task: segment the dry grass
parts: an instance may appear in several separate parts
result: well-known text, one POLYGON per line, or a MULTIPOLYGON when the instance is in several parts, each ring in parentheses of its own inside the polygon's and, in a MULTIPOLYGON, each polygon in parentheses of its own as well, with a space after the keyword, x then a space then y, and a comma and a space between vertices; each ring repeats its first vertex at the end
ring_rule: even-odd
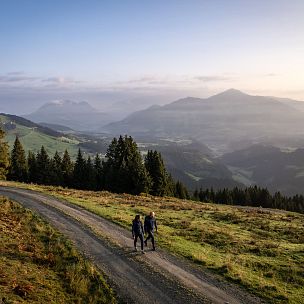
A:
POLYGON ((303 303, 304 289, 304 215, 288 212, 271 212, 262 209, 246 208, 239 208, 223 205, 219 205, 180 200, 173 198, 161 198, 149 196, 133 196, 125 194, 114 194, 107 192, 92 192, 50 187, 19 185, 67 199, 71 202, 109 219, 125 227, 130 227, 131 221, 135 214, 146 214, 151 210, 155 211, 159 224, 159 233, 157 237, 159 245, 174 253, 185 257, 226 277, 244 286, 253 292, 265 298, 272 303, 303 303))
POLYGON ((1 214, 0 225, 1 238, 0 239, 0 302, 7 303, 114 303, 115 301, 111 290, 101 276, 94 268, 80 256, 66 239, 51 227, 30 211, 23 208, 19 205, 0 196, 0 210, 1 214))

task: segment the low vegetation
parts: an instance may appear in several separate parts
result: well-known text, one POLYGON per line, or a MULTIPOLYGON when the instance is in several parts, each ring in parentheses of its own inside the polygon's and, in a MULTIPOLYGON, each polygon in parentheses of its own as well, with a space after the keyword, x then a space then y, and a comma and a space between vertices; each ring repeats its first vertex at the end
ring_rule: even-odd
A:
POLYGON ((304 218, 302 214, 273 210, 265 210, 261 208, 237 207, 167 198, 148 196, 133 196, 126 194, 114 194, 107 192, 100 192, 73 190, 56 187, 51 187, 1 182, 1 184, 20 186, 44 192, 69 201, 74 204, 81 206, 93 212, 129 229, 131 221, 136 214, 146 215, 151 209, 155 211, 159 224, 159 232, 157 239, 159 244, 173 253, 187 258, 201 266, 212 270, 235 282, 244 286, 250 291, 265 298, 272 303, 301 303, 304 296, 304 218))
POLYGON ((18 204, 0 196, 0 229, 1 233, 0 244, 0 303, 116 303, 111 290, 105 281, 92 265, 84 260, 75 250, 71 244, 60 234, 41 219, 30 211, 23 208, 18 204))

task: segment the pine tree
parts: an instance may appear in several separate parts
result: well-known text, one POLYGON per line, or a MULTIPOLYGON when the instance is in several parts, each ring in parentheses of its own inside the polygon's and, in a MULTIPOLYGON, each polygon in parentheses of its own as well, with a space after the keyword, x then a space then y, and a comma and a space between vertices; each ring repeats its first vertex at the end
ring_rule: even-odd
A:
POLYGON ((122 193, 123 192, 134 194, 138 194, 142 192, 148 192, 150 187, 150 179, 148 175, 139 152, 137 146, 132 137, 125 136, 125 137, 120 136, 118 140, 114 138, 107 151, 106 157, 107 159, 104 165, 105 189, 114 192, 122 193))
POLYGON ((25 154, 25 152, 21 143, 17 135, 16 137, 13 148, 11 154, 11 160, 9 170, 8 178, 12 180, 22 182, 26 182, 27 180, 28 171, 27 162, 25 154))
POLYGON ((84 189, 87 183, 86 178, 86 162, 84 158, 82 152, 79 148, 77 158, 74 166, 73 175, 73 184, 76 189, 84 189))
POLYGON ((99 191, 103 189, 104 187, 104 181, 103 166, 100 158, 98 154, 99 153, 97 153, 94 160, 94 164, 95 176, 96 180, 95 181, 95 186, 96 184, 95 190, 99 191))
POLYGON ((53 158, 51 159, 50 164, 50 182, 52 185, 56 185, 58 186, 63 184, 62 162, 62 160, 58 152, 56 151, 53 158))
POLYGON ((28 154, 27 162, 28 172, 28 181, 34 183, 38 182, 37 181, 37 165, 36 158, 35 154, 31 151, 29 151, 28 154))
POLYGON ((179 181, 177 181, 175 185, 175 197, 182 199, 189 199, 189 195, 186 187, 179 181))
POLYGON ((152 181, 150 192, 150 194, 157 196, 161 196, 168 195, 170 194, 169 187, 168 182, 169 184, 169 176, 167 172, 161 155, 159 152, 155 151, 154 152, 149 150, 145 158, 145 166, 148 173, 151 178, 151 183, 152 181))
POLYGON ((61 166, 62 176, 62 184, 64 187, 68 187, 72 186, 72 181, 73 175, 74 165, 67 150, 65 150, 62 160, 61 166))
POLYGON ((43 145, 40 150, 37 154, 36 161, 36 165, 37 173, 36 171, 37 177, 37 181, 35 181, 39 184, 46 184, 44 185, 50 184, 51 180, 50 169, 50 160, 48 155, 43 145))
POLYGON ((86 176, 85 189, 89 190, 93 190, 96 189, 96 178, 95 169, 90 156, 88 156, 88 158, 86 162, 86 176))
POLYGON ((196 188, 193 194, 193 200, 198 201, 199 201, 199 192, 197 188, 196 188))
POLYGON ((0 179, 6 179, 6 178, 8 171, 10 161, 9 156, 9 149, 8 145, 5 141, 5 133, 0 127, 0 179))

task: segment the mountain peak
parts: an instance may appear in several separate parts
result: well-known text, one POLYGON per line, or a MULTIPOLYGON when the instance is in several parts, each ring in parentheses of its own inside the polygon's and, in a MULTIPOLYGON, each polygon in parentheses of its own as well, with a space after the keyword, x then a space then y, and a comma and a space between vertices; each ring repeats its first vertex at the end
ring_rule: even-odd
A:
POLYGON ((228 97, 226 96, 230 97, 243 96, 247 96, 249 95, 239 90, 232 88, 229 89, 224 91, 213 96, 223 96, 228 97))
POLYGON ((54 100, 43 105, 35 112, 52 111, 52 112, 61 111, 59 112, 64 111, 83 112, 96 112, 97 110, 91 106, 88 102, 84 101, 78 102, 70 100, 58 99, 60 100, 54 100))

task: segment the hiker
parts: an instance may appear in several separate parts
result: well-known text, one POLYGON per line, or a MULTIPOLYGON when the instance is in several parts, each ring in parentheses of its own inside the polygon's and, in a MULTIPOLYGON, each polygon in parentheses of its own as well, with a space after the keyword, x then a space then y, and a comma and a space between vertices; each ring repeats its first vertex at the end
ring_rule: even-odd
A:
POLYGON ((132 223, 132 234, 134 241, 134 247, 136 252, 137 250, 137 240, 139 237, 141 244, 141 250, 143 254, 144 252, 144 231, 142 222, 140 218, 140 215, 136 215, 135 218, 132 223))
POLYGON ((146 247, 147 246, 147 242, 150 238, 151 239, 153 251, 155 251, 155 246, 154 231, 154 227, 156 232, 157 232, 157 226, 154 212, 150 212, 150 214, 149 215, 145 217, 144 226, 144 230, 147 235, 148 235, 144 242, 146 247))

